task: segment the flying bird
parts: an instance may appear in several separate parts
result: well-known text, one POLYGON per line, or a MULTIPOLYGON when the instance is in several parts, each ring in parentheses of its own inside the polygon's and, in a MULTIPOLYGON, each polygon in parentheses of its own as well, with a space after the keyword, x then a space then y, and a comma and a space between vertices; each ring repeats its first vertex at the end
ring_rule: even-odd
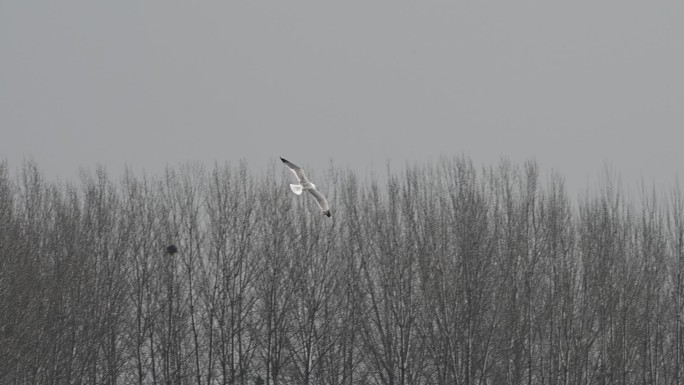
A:
POLYGON ((300 195, 305 190, 313 195, 322 211, 326 216, 331 217, 330 210, 325 196, 317 190, 315 185, 310 182, 302 168, 281 157, 281 161, 293 172, 301 184, 290 184, 290 188, 295 194, 300 195))

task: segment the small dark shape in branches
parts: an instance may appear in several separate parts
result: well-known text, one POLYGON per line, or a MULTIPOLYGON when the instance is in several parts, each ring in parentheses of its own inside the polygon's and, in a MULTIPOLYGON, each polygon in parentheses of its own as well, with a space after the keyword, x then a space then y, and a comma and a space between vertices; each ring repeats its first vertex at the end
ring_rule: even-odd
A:
POLYGON ((171 255, 172 255, 178 252, 178 250, 177 248, 173 243, 166 248, 166 252, 171 255))

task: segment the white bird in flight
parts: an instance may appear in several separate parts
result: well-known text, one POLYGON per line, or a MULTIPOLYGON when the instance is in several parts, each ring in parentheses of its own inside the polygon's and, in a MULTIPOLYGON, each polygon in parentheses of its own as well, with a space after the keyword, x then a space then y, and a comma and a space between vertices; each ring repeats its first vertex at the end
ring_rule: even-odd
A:
POLYGON ((326 216, 331 217, 330 210, 325 196, 317 190, 315 185, 309 181, 302 168, 292 163, 281 157, 281 161, 287 165, 289 169, 293 172, 301 184, 290 184, 290 188, 295 194, 300 195, 304 189, 313 195, 322 211, 326 216))

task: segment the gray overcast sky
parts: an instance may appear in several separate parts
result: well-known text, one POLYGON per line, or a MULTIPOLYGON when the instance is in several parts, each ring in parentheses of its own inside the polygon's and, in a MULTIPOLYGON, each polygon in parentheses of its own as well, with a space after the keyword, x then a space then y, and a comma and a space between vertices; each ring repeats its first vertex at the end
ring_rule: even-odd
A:
POLYGON ((609 161, 626 181, 672 182, 684 160, 684 1, 411 1, 279 2, 99 1, 0 1, 0 155, 17 168, 24 158, 34 158, 49 177, 74 178, 79 167, 102 164, 118 175, 125 164, 157 174, 167 164, 197 159, 207 165, 244 158, 257 172, 281 155, 300 163, 324 169, 332 157, 336 165, 362 171, 371 165, 380 170, 387 159, 398 165, 465 153, 478 164, 495 164, 503 156, 518 163, 535 157, 542 170, 556 169, 573 189, 582 189, 609 161))

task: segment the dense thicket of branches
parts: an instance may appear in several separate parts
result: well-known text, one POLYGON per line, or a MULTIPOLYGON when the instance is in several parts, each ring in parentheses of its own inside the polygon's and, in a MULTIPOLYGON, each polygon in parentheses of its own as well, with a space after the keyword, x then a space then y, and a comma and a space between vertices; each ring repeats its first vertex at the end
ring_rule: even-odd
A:
POLYGON ((17 384, 469 384, 681 384, 684 365, 683 325, 684 197, 677 188, 660 199, 644 193, 636 204, 628 203, 610 180, 580 202, 569 199, 559 177, 541 178, 533 162, 519 167, 504 162, 492 169, 476 170, 467 159, 453 159, 387 176, 382 183, 363 181, 351 172, 332 169, 315 179, 334 207, 332 220, 322 215, 311 197, 290 194, 288 171, 276 164, 268 175, 255 177, 244 166, 217 166, 209 171, 195 164, 168 169, 161 177, 138 177, 129 173, 115 180, 102 170, 82 174, 78 183, 48 182, 33 163, 26 163, 15 177, 5 164, 0 165, 0 384, 17 384), (178 253, 167 253, 169 244, 176 244, 178 253))

